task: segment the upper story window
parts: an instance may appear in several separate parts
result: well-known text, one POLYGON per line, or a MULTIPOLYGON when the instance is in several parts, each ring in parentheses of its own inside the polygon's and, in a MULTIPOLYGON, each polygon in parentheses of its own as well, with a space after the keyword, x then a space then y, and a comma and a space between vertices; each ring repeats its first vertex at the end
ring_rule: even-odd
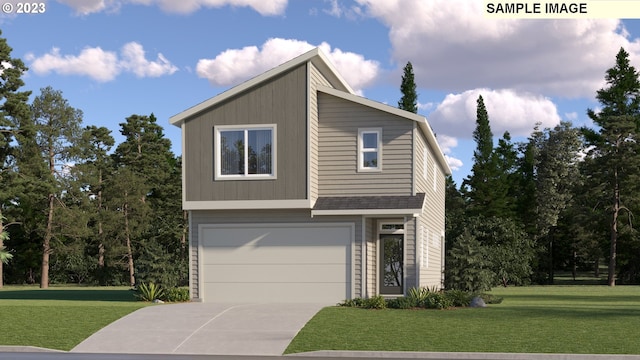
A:
POLYGON ((382 128, 370 128, 368 129, 359 129, 358 134, 358 171, 382 171, 382 128))
POLYGON ((215 179, 256 179, 275 178, 276 172, 276 125, 215 126, 215 179))

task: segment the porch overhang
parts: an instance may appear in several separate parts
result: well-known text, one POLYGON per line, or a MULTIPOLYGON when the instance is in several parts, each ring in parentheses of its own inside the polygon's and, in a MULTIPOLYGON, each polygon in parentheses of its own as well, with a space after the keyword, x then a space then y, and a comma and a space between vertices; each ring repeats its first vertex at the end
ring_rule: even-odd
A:
POLYGON ((316 201, 314 206, 311 212, 311 216, 332 215, 410 215, 417 218, 422 212, 425 199, 425 193, 417 193, 416 195, 400 196, 356 196, 334 197, 319 197, 316 201))

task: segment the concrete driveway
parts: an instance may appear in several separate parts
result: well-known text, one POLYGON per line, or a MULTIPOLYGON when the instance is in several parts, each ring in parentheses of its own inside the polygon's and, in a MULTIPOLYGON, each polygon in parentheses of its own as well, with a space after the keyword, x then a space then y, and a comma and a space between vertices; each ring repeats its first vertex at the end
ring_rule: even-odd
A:
POLYGON ((224 355, 281 355, 298 332, 320 309, 329 304, 227 304, 183 303, 175 304, 150 306, 136 311, 103 328, 70 351, 78 353, 117 353, 140 354, 201 354, 224 355))

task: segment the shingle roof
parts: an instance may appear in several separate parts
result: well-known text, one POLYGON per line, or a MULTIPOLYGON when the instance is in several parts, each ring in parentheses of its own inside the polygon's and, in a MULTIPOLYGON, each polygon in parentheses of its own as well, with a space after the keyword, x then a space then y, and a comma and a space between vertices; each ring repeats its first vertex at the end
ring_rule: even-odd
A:
POLYGON ((411 210, 422 209, 425 197, 425 193, 418 193, 414 196, 358 196, 336 197, 319 197, 316 202, 313 210, 373 210, 392 209, 397 210, 404 209, 411 210))

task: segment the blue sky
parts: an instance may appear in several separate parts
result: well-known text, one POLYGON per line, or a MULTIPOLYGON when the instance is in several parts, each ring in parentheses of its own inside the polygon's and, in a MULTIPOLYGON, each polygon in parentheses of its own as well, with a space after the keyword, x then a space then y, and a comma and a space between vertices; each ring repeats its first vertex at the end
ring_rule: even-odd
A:
POLYGON ((488 19, 482 16, 483 0, 81 0, 42 0, 47 11, 39 14, 7 14, 0 16, 2 35, 14 49, 12 56, 21 58, 30 69, 24 77, 25 87, 36 95, 46 85, 62 91, 70 105, 84 111, 84 125, 107 126, 120 143, 119 123, 132 114, 155 114, 173 144, 174 153, 180 154, 180 130, 168 124, 169 117, 271 68, 316 46, 323 49, 352 87, 365 97, 395 106, 400 97, 399 86, 402 70, 407 61, 413 62, 419 96, 420 113, 428 118, 449 161, 457 184, 468 175, 475 145, 471 137, 475 124, 476 98, 483 94, 494 134, 498 137, 508 130, 516 141, 524 140, 538 121, 545 127, 552 127, 563 119, 578 125, 590 125, 585 110, 599 106, 594 99, 595 91, 604 85, 604 72, 613 65, 616 53, 622 46, 630 53, 633 65, 640 69, 640 21, 612 19, 584 20, 542 20, 488 19))

